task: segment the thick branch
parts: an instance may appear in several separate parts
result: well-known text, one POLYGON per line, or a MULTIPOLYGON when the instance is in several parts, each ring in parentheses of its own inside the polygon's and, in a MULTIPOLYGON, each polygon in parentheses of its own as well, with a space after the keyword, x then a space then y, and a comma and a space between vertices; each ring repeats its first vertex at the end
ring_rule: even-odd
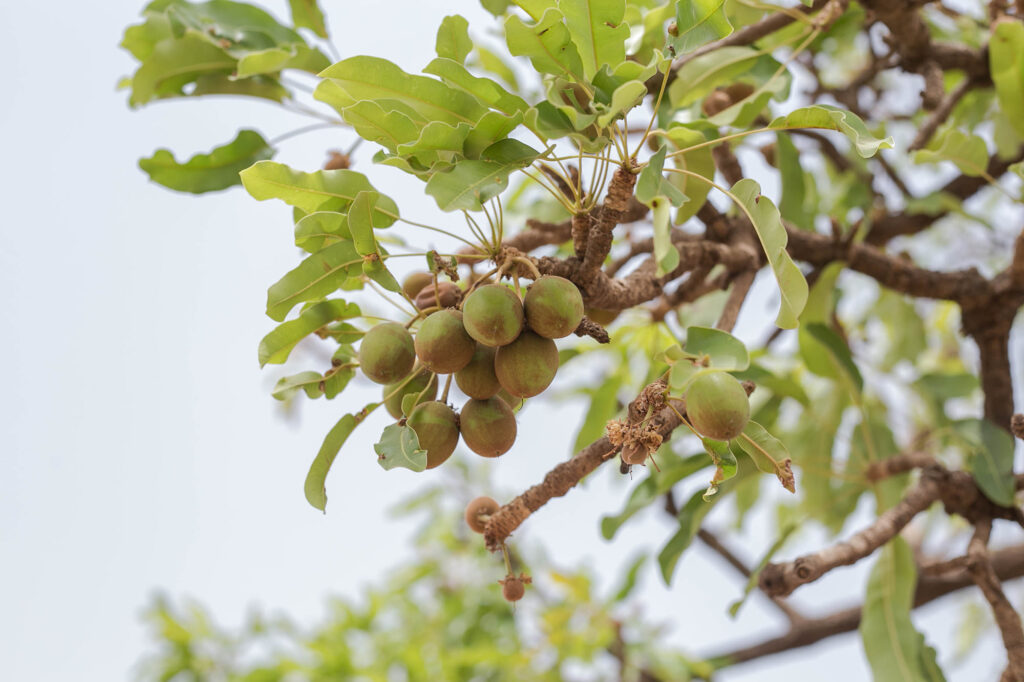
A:
POLYGON ((585 287, 597 276, 611 248, 614 228, 623 221, 623 216, 630 204, 633 190, 637 178, 630 165, 623 165, 617 168, 609 185, 606 198, 597 219, 591 224, 585 247, 585 255, 579 265, 575 279, 585 287))
POLYGON ((969 543, 967 555, 967 571, 978 586, 992 609, 994 618, 998 626, 1007 652, 1009 664, 1002 679, 1014 682, 1024 682, 1024 628, 1022 628, 1021 618, 1007 598, 1002 588, 1000 579, 994 568, 987 546, 991 528, 991 520, 985 520, 976 524, 975 532, 969 543))

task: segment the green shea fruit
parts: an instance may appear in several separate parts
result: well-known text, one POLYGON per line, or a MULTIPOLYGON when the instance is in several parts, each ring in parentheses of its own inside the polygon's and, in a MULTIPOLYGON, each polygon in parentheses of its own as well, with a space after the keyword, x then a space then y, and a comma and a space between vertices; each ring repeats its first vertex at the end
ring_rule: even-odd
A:
POLYGON ((484 533, 486 522, 480 518, 481 515, 486 516, 493 514, 499 510, 500 506, 494 499, 486 496, 482 496, 474 499, 470 502, 465 511, 465 519, 468 526, 475 532, 480 533, 484 533))
POLYGON ((524 320, 523 306, 518 296, 510 288, 497 284, 483 285, 470 293, 463 303, 463 311, 466 330, 473 339, 487 346, 497 347, 507 345, 516 339, 523 330, 524 320))
POLYGON ((686 415, 696 431, 705 437, 727 442, 740 435, 748 422, 750 415, 750 407, 748 397, 740 382, 731 375, 724 372, 711 372, 698 375, 689 386, 686 395, 686 415))
POLYGON ((513 396, 527 398, 540 394, 551 384, 559 366, 559 359, 556 345, 553 340, 538 335, 530 331, 525 331, 511 344, 498 348, 495 357, 495 373, 502 387, 513 396))
POLYGON ((463 313, 453 309, 445 309, 430 314, 421 324, 415 339, 415 353, 426 368, 438 374, 447 374, 456 372, 464 367, 471 361, 477 345, 467 333, 463 325, 463 313))
POLYGON ((477 399, 484 400, 497 394, 501 387, 494 370, 495 349, 478 343, 470 363, 455 373, 455 380, 460 390, 468 396, 477 399))
POLYGON ((361 369, 370 380, 380 384, 392 383, 408 375, 414 366, 416 354, 412 335, 398 322, 387 322, 376 325, 366 333, 359 347, 358 354, 361 369))
POLYGON ((398 420, 402 415, 402 402, 406 395, 423 393, 416 403, 417 405, 435 399, 437 394, 437 385, 436 376, 424 369, 419 372, 402 387, 402 383, 405 379, 386 385, 383 389, 384 404, 389 414, 398 420))
POLYGON ((433 275, 426 272, 413 272, 404 279, 402 285, 402 292, 411 299, 414 299, 420 291, 429 284, 433 284, 433 275))
POLYGON ((574 332, 584 317, 584 305, 582 297, 577 287, 567 279, 555 276, 542 276, 530 286, 524 298, 523 304, 527 324, 532 331, 541 336, 551 339, 563 338, 574 332))
POLYGON ((419 404, 411 413, 406 423, 415 431, 419 440, 420 448, 427 451, 427 469, 435 468, 448 459, 454 451, 459 439, 458 417, 452 408, 438 400, 419 404))
POLYGON ((463 440, 472 451, 484 457, 497 457, 509 450, 516 440, 517 428, 515 417, 510 407, 501 398, 493 397, 486 400, 471 399, 463 406, 460 416, 460 427, 463 440))

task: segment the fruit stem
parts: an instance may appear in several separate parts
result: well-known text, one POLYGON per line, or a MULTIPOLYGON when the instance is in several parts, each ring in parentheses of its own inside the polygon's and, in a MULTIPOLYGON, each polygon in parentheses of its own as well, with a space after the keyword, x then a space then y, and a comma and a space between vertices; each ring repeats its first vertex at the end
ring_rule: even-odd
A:
POLYGON ((440 401, 445 404, 447 401, 450 388, 452 382, 453 374, 448 374, 446 381, 440 401))
POLYGON ((514 575, 512 569, 510 557, 508 549, 504 541, 501 545, 502 552, 507 573, 510 576, 514 575))

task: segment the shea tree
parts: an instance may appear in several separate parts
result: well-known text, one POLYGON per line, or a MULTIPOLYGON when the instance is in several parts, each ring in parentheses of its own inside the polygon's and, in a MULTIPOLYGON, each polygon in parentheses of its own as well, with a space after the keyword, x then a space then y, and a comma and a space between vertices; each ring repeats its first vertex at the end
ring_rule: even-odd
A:
MULTIPOLYGON (((1024 680, 1024 631, 1003 584, 1024 574, 1024 545, 988 546, 994 525, 1023 526, 1013 438, 1024 438, 1024 417, 1014 414, 1011 330, 1024 298, 1024 6, 1003 1, 965 3, 819 0, 776 6, 744 1, 484 0, 488 24, 471 27, 458 13, 444 17, 436 33, 436 57, 408 72, 382 54, 354 56, 332 48, 323 11, 312 0, 292 1, 287 20, 246 2, 155 0, 123 37, 138 69, 123 81, 132 106, 218 95, 271 102, 314 122, 270 140, 251 128, 211 151, 182 160, 164 149, 139 162, 154 183, 196 194, 241 185, 255 200, 287 203, 301 260, 267 290, 268 333, 258 344, 259 364, 286 364, 294 347, 309 337, 329 349, 329 362, 281 378, 272 394, 279 400, 324 399, 339 416, 311 461, 303 492, 313 509, 330 511, 327 494, 358 495, 357 485, 329 474, 337 458, 374 456, 384 469, 404 468, 427 479, 466 466, 464 458, 516 457, 516 437, 540 417, 528 408, 574 393, 588 401, 571 456, 536 474, 536 486, 501 498, 486 482, 459 499, 467 527, 436 540, 493 552, 491 592, 528 605, 546 560, 521 561, 509 537, 526 540, 549 502, 598 470, 631 479, 627 502, 608 500, 606 515, 592 520, 594 543, 611 538, 644 507, 664 508, 676 525, 651 553, 665 584, 677 579, 678 561, 696 539, 714 549, 787 618, 788 631, 753 645, 669 656, 645 650, 632 658, 618 620, 594 620, 601 633, 578 655, 618 658, 623 678, 676 680, 697 677, 859 628, 870 670, 878 680, 942 680, 935 652, 910 620, 913 608, 957 590, 977 585, 1005 647, 1002 680, 1024 680), (802 586, 859 560, 874 564, 859 608, 810 617, 787 599, 802 586), (712 509, 729 498, 740 526, 753 514, 775 518, 775 540, 752 568, 704 523, 712 509), (331 128, 342 151, 291 166, 272 160, 290 138, 316 128, 331 128), (412 175, 438 210, 422 217, 387 186, 395 171, 412 175), (817 550, 794 557, 792 541, 810 527, 835 536, 817 550), (378 401, 355 405, 346 387, 366 380, 382 385, 378 401), (373 452, 351 451, 345 443, 356 428, 376 432, 373 452), (740 313, 754 332, 733 335, 740 313), (862 502, 874 511, 848 522, 862 502)), ((399 657, 409 679, 471 679, 457 671, 425 672, 399 657)), ((525 679, 514 665, 493 653, 494 679, 525 679)), ((571 594, 570 613, 598 607, 585 589, 571 594)), ((344 40, 344 8, 338 8, 335 37, 344 40)))

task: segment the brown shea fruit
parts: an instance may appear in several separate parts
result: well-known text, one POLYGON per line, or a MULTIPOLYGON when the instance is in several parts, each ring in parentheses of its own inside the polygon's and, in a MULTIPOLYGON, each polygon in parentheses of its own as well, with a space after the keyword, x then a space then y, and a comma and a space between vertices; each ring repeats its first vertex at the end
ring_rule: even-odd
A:
POLYGON ((485 400, 497 394, 501 387, 494 370, 495 349, 481 344, 476 344, 476 349, 470 363, 455 373, 455 380, 460 390, 468 396, 476 399, 485 400))
POLYGON ((495 372, 502 387, 515 397, 528 398, 542 393, 552 382, 559 366, 559 359, 556 345, 553 340, 542 337, 530 331, 524 331, 514 342, 497 350, 495 358, 495 372))
POLYGON ((725 92, 730 98, 732 105, 750 96, 755 90, 754 86, 748 83, 738 82, 730 85, 725 88, 725 92))
POLYGON ((471 399, 463 407, 460 414, 460 426, 463 440, 472 451, 484 457, 497 457, 509 450, 516 440, 517 428, 515 417, 510 407, 501 398, 493 397, 486 400, 471 399))
POLYGON ((426 284, 417 294, 414 298, 414 302, 417 308, 421 310, 437 306, 439 300, 441 308, 450 308, 456 306, 462 298, 462 290, 454 283, 447 281, 438 281, 436 289, 436 294, 433 282, 426 284))
POLYGON ((449 458, 458 443, 459 437, 458 417, 452 408, 438 400, 419 404, 411 413, 406 423, 415 431, 419 440, 420 448, 427 451, 427 469, 435 468, 449 458))
POLYGON ((699 374, 692 382, 686 392, 686 415, 696 431, 706 437, 722 441, 728 441, 740 435, 748 422, 750 415, 749 399, 740 382, 728 373, 720 371, 699 374))
POLYGON ((502 585, 502 593, 504 598, 510 602, 515 602, 521 599, 525 593, 525 585, 533 582, 530 578, 522 574, 518 578, 510 574, 498 582, 502 585))
POLYGON ((375 326, 366 333, 359 346, 358 355, 361 370, 372 382, 383 384, 392 383, 408 375, 413 367, 416 357, 412 335, 398 322, 385 322, 375 326))
POLYGON ((649 454, 645 448, 640 446, 630 444, 624 447, 621 454, 623 461, 631 465, 641 465, 645 464, 649 454))
POLYGON ((476 344, 463 327, 463 313, 453 309, 444 309, 430 314, 421 324, 415 338, 415 353, 425 367, 438 374, 447 374, 455 372, 466 366, 472 358, 476 348, 476 344))
POLYGON ((527 324, 532 331, 545 338, 556 339, 568 336, 578 327, 584 315, 584 306, 582 296, 576 286, 569 280, 561 277, 547 275, 541 277, 530 286, 524 298, 523 305, 527 324))
POLYGON ((402 292, 411 299, 415 299, 417 295, 428 285, 433 284, 433 275, 427 272, 413 272, 406 276, 402 283, 402 292))
POLYGON ((467 332, 478 342, 488 346, 497 347, 509 344, 517 338, 523 330, 524 320, 524 312, 522 303, 516 293, 506 286, 495 284, 489 284, 478 288, 468 295, 463 304, 464 322, 467 332))
POLYGON ((585 312, 586 317, 599 325, 606 326, 610 325, 619 315, 621 311, 616 311, 593 308, 587 308, 585 312))
POLYGON ((349 156, 337 150, 330 150, 328 159, 325 163, 323 167, 324 170, 333 170, 346 169, 350 168, 351 161, 349 156))
POLYGON ((489 516, 497 512, 500 506, 494 499, 486 496, 482 496, 474 499, 468 504, 465 513, 465 520, 470 529, 477 533, 484 533, 486 522, 478 517, 482 515, 489 516))
POLYGON ((723 90, 716 89, 705 98, 702 104, 702 111, 707 117, 712 117, 731 106, 733 102, 728 93, 723 90))
POLYGON ((391 416, 397 419, 402 416, 402 401, 406 395, 423 393, 416 404, 420 404, 424 402, 434 400, 437 394, 437 385, 436 376, 426 369, 422 369, 402 387, 403 379, 384 386, 382 393, 386 409, 391 416))

